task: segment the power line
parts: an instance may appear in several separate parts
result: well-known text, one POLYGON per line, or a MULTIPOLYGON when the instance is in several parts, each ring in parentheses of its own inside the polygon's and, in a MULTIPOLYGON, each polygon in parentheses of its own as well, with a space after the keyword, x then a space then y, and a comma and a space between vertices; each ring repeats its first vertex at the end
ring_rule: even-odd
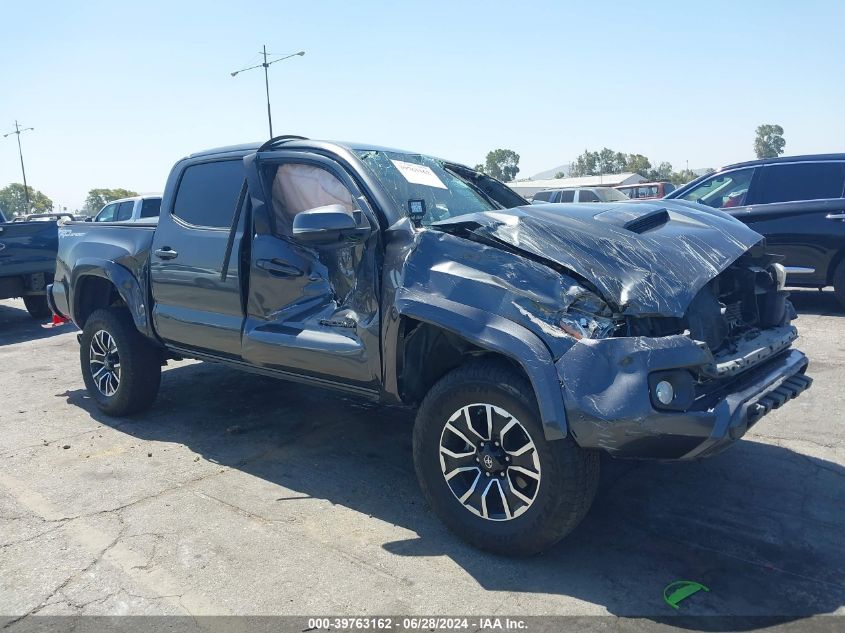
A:
POLYGON ((21 133, 27 131, 34 131, 34 127, 21 128, 17 120, 15 122, 15 130, 3 135, 4 139, 14 133, 17 137, 17 140, 21 165, 26 205, 26 211, 28 214, 31 209, 31 205, 25 172, 24 162, 21 145, 20 136, 21 133))

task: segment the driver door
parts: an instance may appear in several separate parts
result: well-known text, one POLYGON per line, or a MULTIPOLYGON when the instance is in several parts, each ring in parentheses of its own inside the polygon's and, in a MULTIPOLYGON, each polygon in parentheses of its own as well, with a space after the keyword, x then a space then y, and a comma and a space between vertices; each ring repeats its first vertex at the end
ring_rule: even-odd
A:
POLYGON ((360 190, 341 166, 325 157, 297 152, 274 152, 271 159, 255 158, 256 169, 250 170, 251 178, 261 181, 250 183, 251 191, 263 191, 263 200, 253 199, 254 236, 251 253, 249 286, 242 342, 242 358, 251 364, 368 394, 375 392, 381 382, 378 298, 375 258, 379 233, 373 230, 365 241, 350 245, 322 247, 298 243, 292 236, 293 219, 300 211, 332 204, 340 204, 350 211, 359 210, 373 229, 379 224, 360 190))

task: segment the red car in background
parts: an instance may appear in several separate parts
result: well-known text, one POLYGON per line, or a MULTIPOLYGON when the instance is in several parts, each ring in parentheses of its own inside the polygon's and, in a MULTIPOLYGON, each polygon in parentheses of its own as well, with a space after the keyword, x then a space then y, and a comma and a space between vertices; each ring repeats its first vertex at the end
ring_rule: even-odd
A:
POLYGON ((629 185, 621 185, 614 188, 622 192, 632 199, 651 199, 662 198, 676 189, 675 185, 669 182, 645 182, 629 185))

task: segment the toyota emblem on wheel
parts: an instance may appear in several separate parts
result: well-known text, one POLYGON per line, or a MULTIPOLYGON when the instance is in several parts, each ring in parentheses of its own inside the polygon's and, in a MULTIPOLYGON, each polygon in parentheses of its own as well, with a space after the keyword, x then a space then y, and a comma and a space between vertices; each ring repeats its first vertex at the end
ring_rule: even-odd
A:
POLYGON ((485 455, 483 460, 485 468, 489 470, 492 469, 493 465, 493 460, 491 456, 489 455, 485 455))

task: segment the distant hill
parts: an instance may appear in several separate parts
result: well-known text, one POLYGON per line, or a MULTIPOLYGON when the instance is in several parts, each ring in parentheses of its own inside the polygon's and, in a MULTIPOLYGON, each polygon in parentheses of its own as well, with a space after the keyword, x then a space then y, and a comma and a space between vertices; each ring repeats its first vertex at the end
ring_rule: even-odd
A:
MULTIPOLYGON (((558 173, 563 172, 565 177, 569 176, 571 168, 571 163, 567 163, 535 174, 526 179, 533 180, 541 180, 554 179, 558 173)), ((714 170, 711 168, 701 168, 692 170, 697 176, 701 176, 714 170)), ((520 180, 525 180, 525 177, 519 177, 520 180)))
POLYGON ((530 177, 531 180, 537 180, 554 179, 558 173, 563 172, 565 176, 568 176, 571 168, 571 163, 558 166, 551 169, 540 172, 530 177))

